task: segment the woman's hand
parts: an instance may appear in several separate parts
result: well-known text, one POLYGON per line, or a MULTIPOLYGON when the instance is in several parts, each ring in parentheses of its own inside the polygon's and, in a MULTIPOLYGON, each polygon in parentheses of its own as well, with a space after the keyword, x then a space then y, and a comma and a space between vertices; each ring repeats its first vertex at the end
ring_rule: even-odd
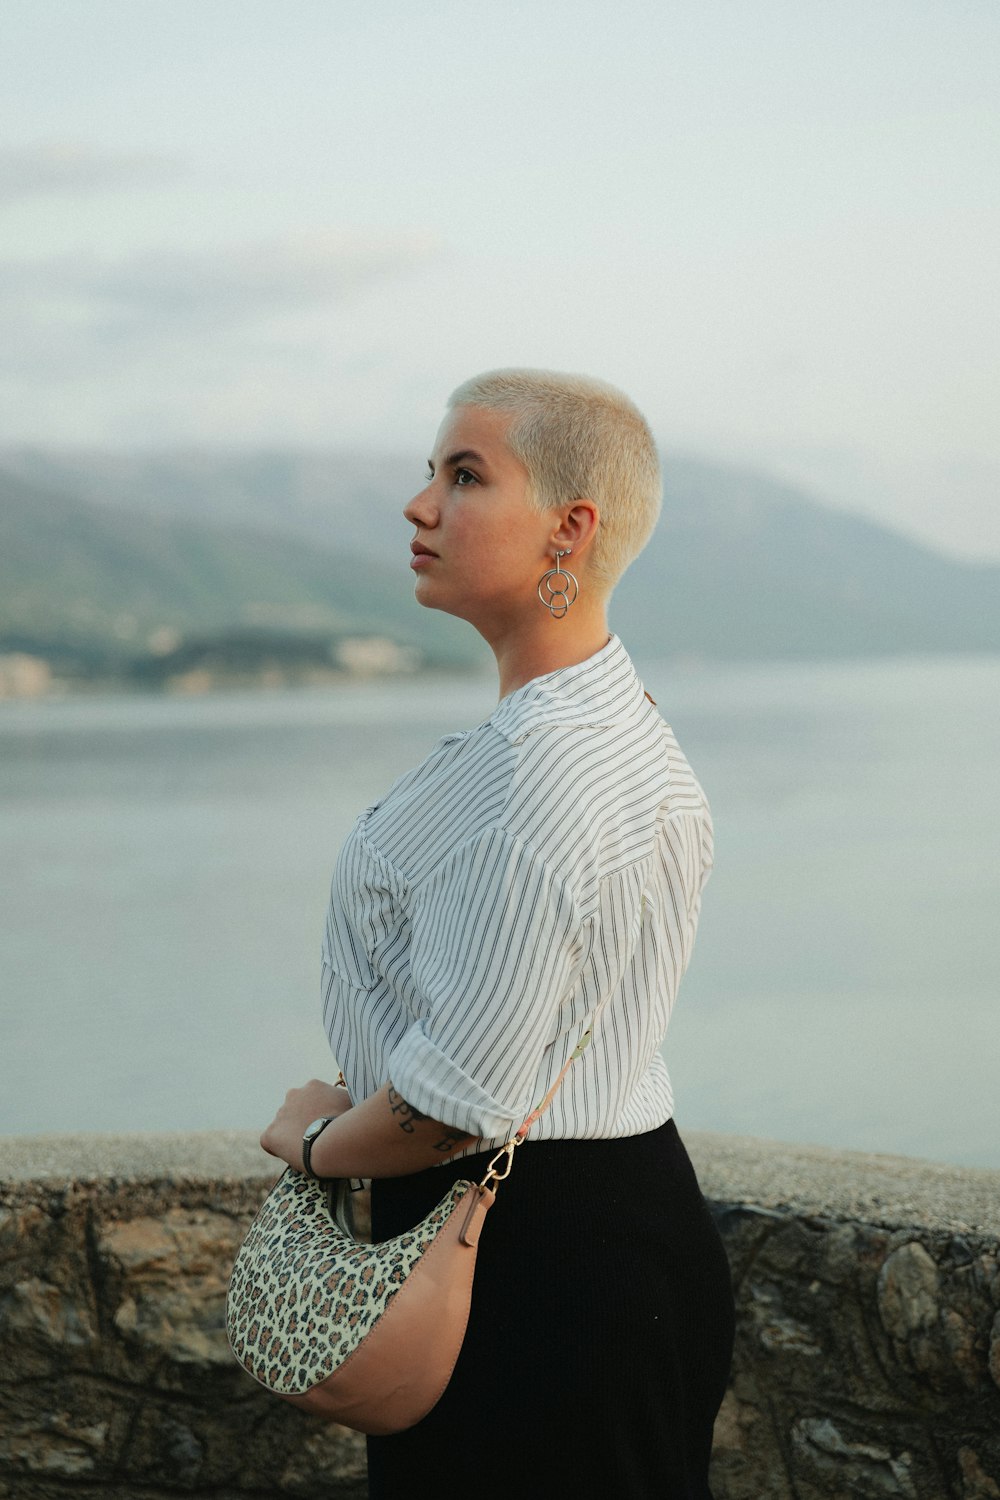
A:
POLYGON ((261 1135, 260 1144, 265 1151, 287 1163, 298 1171, 303 1171, 302 1139, 307 1126, 320 1117, 341 1115, 353 1106, 346 1087, 314 1079, 301 1088, 290 1090, 273 1120, 261 1135))
POLYGON ((353 1107, 346 1089, 313 1079, 304 1088, 291 1090, 272 1122, 260 1138, 263 1149, 302 1171, 302 1137, 310 1122, 324 1116, 339 1116, 315 1139, 310 1164, 317 1177, 391 1177, 420 1171, 455 1154, 474 1140, 464 1132, 429 1118, 412 1106, 388 1083, 353 1107))

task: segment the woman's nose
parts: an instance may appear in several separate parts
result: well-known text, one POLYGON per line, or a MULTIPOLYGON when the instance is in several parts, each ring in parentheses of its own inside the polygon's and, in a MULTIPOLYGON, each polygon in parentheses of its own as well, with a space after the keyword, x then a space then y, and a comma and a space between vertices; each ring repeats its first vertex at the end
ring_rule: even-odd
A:
POLYGON ((429 485, 408 502, 403 511, 403 515, 411 524, 427 527, 431 527, 436 524, 437 518, 436 506, 431 493, 431 486, 429 485))

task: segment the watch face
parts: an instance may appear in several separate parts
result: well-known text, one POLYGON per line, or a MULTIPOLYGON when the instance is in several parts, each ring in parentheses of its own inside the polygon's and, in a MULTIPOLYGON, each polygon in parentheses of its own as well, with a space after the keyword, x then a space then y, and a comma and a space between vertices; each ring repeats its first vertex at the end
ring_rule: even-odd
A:
POLYGON ((311 1139, 323 1130, 328 1122, 326 1117, 320 1117, 312 1122, 306 1129, 304 1133, 303 1139, 311 1139))

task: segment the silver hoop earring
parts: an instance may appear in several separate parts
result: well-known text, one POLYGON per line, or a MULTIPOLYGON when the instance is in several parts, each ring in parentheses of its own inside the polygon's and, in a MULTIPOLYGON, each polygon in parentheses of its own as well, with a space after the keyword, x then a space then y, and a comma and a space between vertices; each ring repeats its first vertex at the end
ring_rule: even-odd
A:
POLYGON ((570 554, 572 549, 555 551, 555 565, 544 574, 538 583, 538 596, 542 603, 547 607, 554 618, 563 618, 578 596, 579 586, 576 577, 560 564, 560 560, 570 554))

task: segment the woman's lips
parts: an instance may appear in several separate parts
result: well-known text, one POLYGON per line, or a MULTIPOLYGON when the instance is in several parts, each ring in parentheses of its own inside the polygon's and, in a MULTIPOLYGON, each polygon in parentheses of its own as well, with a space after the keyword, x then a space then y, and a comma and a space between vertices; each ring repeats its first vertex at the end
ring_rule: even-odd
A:
POLYGON ((437 559, 437 555, 418 544, 411 544, 412 555, 410 566, 415 569, 423 566, 432 561, 437 559))

